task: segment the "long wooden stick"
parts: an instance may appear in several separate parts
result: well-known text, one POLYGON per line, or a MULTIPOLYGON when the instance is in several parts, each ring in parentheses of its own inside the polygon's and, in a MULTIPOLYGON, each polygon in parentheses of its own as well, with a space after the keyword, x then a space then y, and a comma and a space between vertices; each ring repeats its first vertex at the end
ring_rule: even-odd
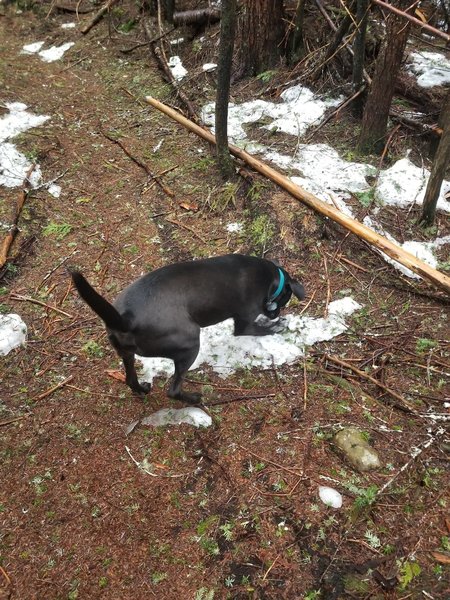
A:
MULTIPOLYGON (((294 197, 316 211, 328 217, 377 248, 392 258, 422 277, 430 281, 450 294, 450 278, 427 264, 368 227, 351 218, 332 206, 327 204, 305 190, 277 171, 236 146, 230 144, 230 152, 270 179, 287 191, 294 197)), ((145 98, 146 102, 181 124, 188 129, 212 144, 215 144, 215 136, 205 129, 197 125, 171 108, 149 96, 145 98)))

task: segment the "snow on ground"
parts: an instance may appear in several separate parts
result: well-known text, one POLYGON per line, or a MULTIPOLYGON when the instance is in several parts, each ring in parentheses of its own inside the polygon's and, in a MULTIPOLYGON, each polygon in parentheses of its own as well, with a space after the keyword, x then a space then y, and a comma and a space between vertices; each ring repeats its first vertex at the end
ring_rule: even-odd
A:
POLYGON ((141 420, 141 424, 146 425, 158 426, 171 425, 188 424, 197 427, 209 427, 212 423, 211 417, 204 411, 197 407, 186 407, 181 409, 168 408, 160 410, 147 417, 145 417, 141 420))
MULTIPOLYGON (((304 86, 296 85, 283 92, 279 104, 257 99, 240 105, 229 104, 228 127, 231 141, 249 152, 259 154, 282 170, 295 173, 290 177, 293 182, 328 204, 333 205, 345 214, 355 218, 349 201, 352 193, 368 192, 372 189, 367 177, 376 175, 376 169, 372 165, 344 160, 333 148, 326 144, 298 144, 298 136, 303 134, 311 124, 320 121, 327 108, 338 105, 341 99, 320 99, 304 86), (259 123, 262 128, 294 135, 292 155, 280 153, 248 138, 244 125, 250 123, 259 123)), ((422 204, 430 172, 424 168, 416 167, 407 156, 380 173, 375 189, 375 198, 378 205, 393 205, 407 210, 412 204, 422 204)), ((435 248, 450 242, 442 241, 422 243, 410 240, 403 247, 435 267, 437 263, 434 253, 435 248)), ((450 202, 444 198, 450 189, 450 181, 443 181, 437 210, 450 212, 450 202)), ((203 106, 202 120, 214 130, 214 102, 203 106)), ((373 216, 365 224, 381 234, 382 228, 373 216)), ((418 277, 402 266, 401 271, 411 277, 418 277)), ((397 268, 400 264, 389 259, 397 268)), ((380 209, 376 206, 374 213, 380 209)))
POLYGON ((409 57, 408 71, 416 76, 418 85, 425 88, 444 85, 450 83, 450 61, 442 53, 424 51, 412 52, 409 57))
POLYGON ((19 315, 11 313, 12 314, 0 315, 0 355, 6 355, 13 349, 25 343, 27 332, 27 327, 19 315))
MULTIPOLYGON (((17 102, 4 104, 9 112, 0 118, 0 185, 7 187, 16 187, 22 185, 24 179, 32 164, 9 140, 31 128, 39 126, 48 120, 49 116, 44 116, 36 115, 27 111, 27 105, 17 102)), ((38 186, 41 180, 41 171, 38 165, 36 166, 30 177, 30 182, 33 187, 38 186)))
POLYGON ((22 53, 29 54, 37 54, 45 62, 53 62, 61 59, 65 52, 71 48, 74 44, 74 42, 67 42, 59 46, 53 46, 45 50, 41 50, 41 49, 45 42, 41 41, 30 44, 24 45, 22 49, 22 53))
MULTIPOLYGON (((422 205, 430 173, 427 169, 418 167, 413 164, 408 157, 399 160, 391 167, 380 173, 379 179, 376 187, 375 196, 382 204, 403 207, 408 207, 412 204, 422 205)), ((445 195, 450 189, 450 181, 444 181, 441 188, 440 196, 438 200, 437 209, 450 213, 450 202, 445 199, 445 195)))
POLYGON ((187 75, 188 71, 184 67, 179 56, 173 56, 169 59, 168 64, 169 68, 175 80, 179 81, 183 79, 187 75))
MULTIPOLYGON (((226 377, 240 368, 248 368, 257 367, 263 369, 268 369, 285 364, 290 364, 299 357, 304 355, 305 347, 320 341, 325 341, 343 333, 348 328, 344 319, 362 307, 349 296, 330 303, 327 318, 312 318, 288 314, 284 317, 286 328, 282 333, 260 337, 254 336, 244 336, 234 337, 233 332, 233 320, 231 319, 201 330, 199 354, 191 370, 199 368, 203 365, 208 365, 222 377, 226 377)), ((151 383, 156 375, 170 376, 174 373, 173 363, 170 359, 137 357, 143 364, 141 380, 151 383)))
MULTIPOLYGON (((276 103, 260 100, 256 100, 237 105, 230 103, 229 108, 229 135, 235 144, 246 148, 248 142, 246 132, 243 125, 262 121, 267 122, 262 126, 274 132, 282 132, 297 136, 304 134, 308 127, 315 123, 318 123, 323 116, 327 108, 338 105, 342 100, 341 98, 333 99, 322 99, 317 97, 307 88, 300 85, 296 85, 284 91, 280 97, 282 102, 276 103)), ((203 107, 201 116, 204 122, 214 130, 214 115, 215 103, 209 103, 203 107)))

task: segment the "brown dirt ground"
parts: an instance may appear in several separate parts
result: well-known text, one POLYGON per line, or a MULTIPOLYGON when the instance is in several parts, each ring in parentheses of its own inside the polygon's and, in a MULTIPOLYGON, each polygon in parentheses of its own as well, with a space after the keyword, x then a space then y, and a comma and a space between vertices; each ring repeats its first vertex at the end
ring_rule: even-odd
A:
MULTIPOLYGON (((34 113, 51 115, 51 120, 16 139, 20 148, 39 161, 46 180, 63 174, 59 200, 40 189, 30 195, 20 221, 21 232, 2 282, 2 311, 19 313, 28 325, 28 344, 2 359, 0 430, 2 481, 0 489, 0 598, 56 599, 231 598, 449 598, 449 567, 430 553, 449 551, 448 439, 443 436, 412 461, 410 449, 423 445, 440 425, 405 413, 391 405, 392 397, 364 379, 327 361, 326 354, 335 355, 368 372, 420 410, 444 413, 443 400, 449 397, 450 356, 448 302, 424 283, 413 287, 360 241, 313 214, 257 176, 237 182, 234 209, 206 144, 131 96, 151 94, 169 103, 177 102, 145 48, 124 56, 119 50, 128 39, 103 21, 85 37, 59 26, 71 18, 55 11, 45 20, 46 8, 18 15, 9 7, 0 18, 2 101, 23 101, 34 113), (211 429, 139 427, 127 438, 123 430, 134 420, 173 403, 165 395, 165 381, 160 380, 146 400, 139 399, 106 372, 120 366, 100 323, 74 293, 61 261, 78 265, 109 299, 142 272, 177 260, 236 251, 261 252, 261 243, 255 235, 230 236, 224 224, 240 219, 251 233, 257 215, 269 215, 277 231, 265 249, 304 281, 308 294, 307 315, 323 316, 327 301, 347 289, 364 306, 345 335, 313 348, 304 361, 276 371, 242 371, 224 381, 213 374, 193 374, 190 386, 203 387, 205 405, 214 420, 211 429), (334 450, 330 437, 342 424, 362 427, 382 457, 383 469, 364 475, 354 472, 334 450), (77 44, 58 62, 47 64, 19 53, 23 45, 40 39, 60 43, 72 38, 77 44), (170 198, 103 133, 115 136, 156 174, 171 169, 162 179, 175 195, 170 198), (319 503, 317 489, 329 479, 344 495, 344 507, 337 512, 319 503), (60 237, 43 229, 51 223, 71 225, 60 237), (139 470, 125 447, 136 460, 148 459, 153 476, 139 470), (41 300, 46 306, 14 300, 15 293, 41 300), (389 487, 370 505, 370 492, 390 482, 389 487), (159 152, 152 150, 163 139, 159 152)), ((350 116, 324 129, 321 139, 355 140, 350 116)), ((198 107, 212 92, 212 76, 200 73, 189 89, 198 91, 198 107)), ((20 190, 2 190, 0 218, 7 221, 20 190)), ((395 235, 414 228, 413 213, 392 218, 395 235)), ((255 93, 260 83, 249 83, 233 90, 236 95, 255 93)), ((438 230, 445 231, 443 217, 438 218, 438 230)))

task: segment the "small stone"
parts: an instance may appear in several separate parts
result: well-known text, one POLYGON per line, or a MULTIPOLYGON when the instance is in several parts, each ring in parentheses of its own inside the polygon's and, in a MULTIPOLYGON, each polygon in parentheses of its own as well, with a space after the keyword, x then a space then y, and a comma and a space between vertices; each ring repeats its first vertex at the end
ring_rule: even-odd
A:
POLYGON ((380 467, 381 465, 378 455, 374 449, 370 446, 360 430, 354 427, 347 427, 338 432, 334 438, 334 443, 343 453, 349 462, 357 469, 362 472, 372 470, 380 467))

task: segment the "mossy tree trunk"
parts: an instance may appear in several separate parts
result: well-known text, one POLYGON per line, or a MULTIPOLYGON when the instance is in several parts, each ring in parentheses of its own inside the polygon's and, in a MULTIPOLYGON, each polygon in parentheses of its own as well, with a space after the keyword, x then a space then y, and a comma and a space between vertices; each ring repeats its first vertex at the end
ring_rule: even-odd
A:
MULTIPOLYGON (((390 14, 387 20, 387 28, 384 43, 376 62, 375 72, 364 109, 361 132, 358 143, 358 151, 365 153, 374 153, 381 154, 385 144, 385 138, 389 113, 394 92, 395 84, 402 60, 410 28, 410 22, 398 15, 390 14)), ((401 0, 399 8, 406 9, 409 4, 409 0, 401 0)))
POLYGON ((228 108, 230 89, 231 72, 235 34, 236 22, 236 0, 222 0, 222 7, 220 37, 217 82, 215 113, 216 153, 219 166, 223 176, 227 179, 233 176, 234 170, 233 161, 228 148, 228 108))

